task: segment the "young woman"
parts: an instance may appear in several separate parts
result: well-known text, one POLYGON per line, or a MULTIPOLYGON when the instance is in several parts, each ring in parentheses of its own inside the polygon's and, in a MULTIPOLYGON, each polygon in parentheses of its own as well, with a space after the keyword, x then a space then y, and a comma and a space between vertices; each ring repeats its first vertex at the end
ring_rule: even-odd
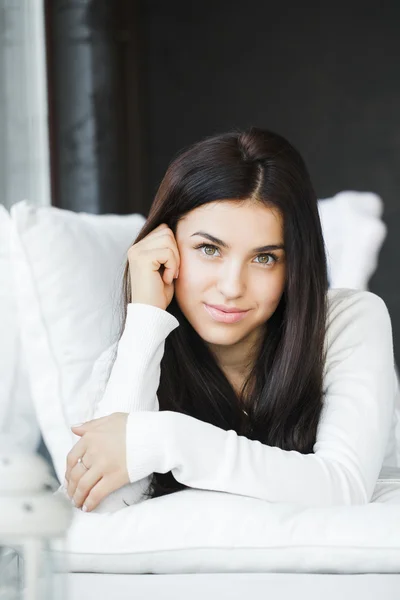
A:
POLYGON ((186 149, 171 163, 159 188, 143 228, 129 250, 124 277, 124 321, 119 341, 98 359, 92 374, 98 393, 92 396, 88 422, 73 431, 81 437, 67 457, 66 488, 78 509, 109 510, 190 487, 239 494, 271 501, 321 505, 360 504, 369 502, 387 452, 394 420, 395 377, 391 321, 383 300, 371 292, 346 289, 328 290, 327 267, 316 196, 302 157, 281 135, 254 128, 210 137, 186 149))

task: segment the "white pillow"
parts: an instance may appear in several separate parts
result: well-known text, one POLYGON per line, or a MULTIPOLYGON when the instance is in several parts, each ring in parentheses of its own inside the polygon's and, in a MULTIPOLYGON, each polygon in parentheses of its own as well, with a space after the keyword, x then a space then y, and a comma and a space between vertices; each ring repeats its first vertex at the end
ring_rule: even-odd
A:
POLYGON ((381 219, 383 208, 383 201, 378 195, 368 192, 343 191, 328 199, 319 200, 318 206, 326 249, 330 287, 335 288, 345 287, 362 290, 368 290, 368 282, 377 268, 379 253, 387 232, 386 226, 381 219))
POLYGON ((97 215, 74 212, 46 206, 36 207, 23 200, 11 207, 12 226, 12 247, 22 340, 30 378, 33 400, 44 441, 50 454, 60 483, 64 478, 66 456, 77 439, 70 430, 70 425, 82 421, 86 412, 85 397, 93 364, 106 347, 115 341, 121 324, 120 317, 121 286, 127 251, 145 222, 145 217, 139 214, 125 215, 97 215))
POLYGON ((40 432, 31 396, 24 355, 21 344, 12 269, 10 250, 11 218, 8 212, 3 205, 0 205, 0 345, 0 446, 10 451, 19 449, 29 452, 36 452, 40 439, 40 432))
MULTIPOLYGON (((180 573, 249 572, 398 573, 400 562, 400 469, 387 468, 382 470, 374 491, 371 503, 365 505, 332 507, 306 507, 290 503, 272 503, 249 497, 203 490, 189 489, 129 506, 112 513, 84 513, 73 507, 73 520, 68 530, 65 546, 58 542, 53 545, 56 562, 61 569, 66 558, 69 571, 120 573, 180 573)), ((60 490, 55 495, 64 495, 60 490)))

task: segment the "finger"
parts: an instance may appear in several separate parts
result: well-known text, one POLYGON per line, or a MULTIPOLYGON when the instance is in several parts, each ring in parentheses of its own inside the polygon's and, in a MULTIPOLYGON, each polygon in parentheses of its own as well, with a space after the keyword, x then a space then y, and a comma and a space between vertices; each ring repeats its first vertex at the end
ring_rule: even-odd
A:
POLYGON ((171 285, 176 277, 179 270, 179 264, 180 262, 179 253, 175 247, 169 247, 170 250, 172 250, 172 255, 171 260, 167 260, 164 264, 164 271, 162 275, 163 281, 167 284, 171 285))
POLYGON ((153 237, 160 233, 164 233, 166 231, 170 230, 169 226, 165 223, 162 223, 155 228, 146 236, 144 237, 148 238, 153 237))
POLYGON ((81 463, 77 463, 77 465, 71 469, 70 476, 68 480, 67 491, 68 496, 73 499, 76 489, 79 484, 80 480, 85 474, 87 470, 85 468, 81 463))
POLYGON ((93 466, 82 475, 79 479, 75 488, 73 495, 73 499, 77 508, 81 508, 84 504, 93 487, 102 479, 103 475, 100 470, 93 466))
POLYGON ((143 249, 153 249, 165 247, 171 247, 175 254, 176 254, 178 266, 180 259, 178 247, 174 234, 170 229, 166 231, 161 231, 160 233, 149 240, 147 242, 143 249))
POLYGON ((89 456, 86 452, 82 458, 82 461, 77 463, 71 470, 70 476, 67 487, 67 492, 71 499, 74 497, 77 488, 80 484, 81 479, 90 471, 93 469, 98 470, 95 465, 92 464, 89 456))
POLYGON ((152 244, 148 247, 158 247, 154 246, 154 242, 160 241, 160 238, 168 240, 167 244, 172 246, 173 249, 178 250, 177 243, 174 233, 170 228, 166 226, 166 227, 158 231, 157 229, 152 232, 145 237, 140 243, 144 243, 142 245, 147 247, 150 243, 152 244))
POLYGON ((81 436, 87 431, 85 430, 83 425, 79 426, 71 426, 71 430, 73 431, 75 435, 80 436, 81 436))
POLYGON ((118 489, 118 485, 113 485, 112 479, 109 477, 102 477, 92 488, 90 492, 86 498, 84 503, 87 508, 87 511, 90 511, 96 508, 104 498, 117 489, 118 489))
MULTIPOLYGON (((172 249, 174 253, 176 262, 176 271, 174 274, 174 276, 178 274, 180 266, 181 259, 179 250, 176 238, 172 230, 168 229, 164 234, 164 235, 168 236, 169 242, 168 246, 169 245, 172 249)), ((172 284, 172 279, 171 282, 172 284)))
POLYGON ((128 251, 128 260, 130 264, 132 259, 134 262, 141 253, 148 253, 154 250, 159 251, 169 247, 173 252, 175 257, 176 267, 174 274, 169 272, 172 268, 171 265, 159 264, 156 269, 159 270, 160 266, 164 266, 167 270, 168 277, 164 278, 164 272, 162 273, 162 277, 165 283, 171 283, 179 271, 180 263, 180 255, 174 233, 167 225, 158 231, 158 227, 139 242, 130 247, 128 251))
POLYGON ((164 271, 162 275, 162 278, 165 283, 172 283, 175 275, 178 269, 178 262, 176 252, 174 249, 169 246, 162 248, 155 248, 146 250, 150 256, 155 270, 159 270, 161 266, 164 267, 164 271))
POLYGON ((99 424, 101 424, 109 418, 109 415, 106 416, 93 419, 78 425, 72 426, 70 428, 76 430, 89 429, 98 425, 99 424))
POLYGON ((170 229, 167 225, 166 227, 159 230, 156 229, 145 237, 142 241, 143 242, 146 240, 150 240, 157 239, 157 238, 165 236, 175 241, 175 237, 174 233, 171 228, 170 229))
POLYGON ((135 244, 132 245, 134 245, 138 244, 143 245, 147 243, 148 241, 158 237, 161 235, 164 235, 170 231, 173 231, 165 224, 161 224, 150 232, 141 240, 135 244))
MULTIPOLYGON (((72 470, 76 465, 78 461, 78 458, 82 457, 86 453, 87 445, 86 441, 83 436, 73 447, 67 456, 66 463, 66 467, 65 478, 69 481, 71 477, 72 470)), ((87 465, 88 467, 91 465, 87 465)))

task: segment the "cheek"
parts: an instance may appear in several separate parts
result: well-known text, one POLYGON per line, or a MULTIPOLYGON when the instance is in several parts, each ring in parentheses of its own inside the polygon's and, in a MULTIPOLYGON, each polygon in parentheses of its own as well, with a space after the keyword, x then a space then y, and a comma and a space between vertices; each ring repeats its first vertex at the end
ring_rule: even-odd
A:
POLYGON ((181 283, 184 288, 196 288, 200 287, 200 284, 209 281, 213 271, 205 261, 199 260, 196 256, 181 254, 181 259, 180 263, 179 276, 177 281, 181 283))
POLYGON ((196 298, 196 292, 202 290, 208 278, 207 271, 202 264, 195 260, 181 255, 181 259, 178 278, 175 282, 175 295, 178 302, 181 306, 189 304, 196 298))
POLYGON ((275 307, 279 302, 285 287, 285 273, 284 269, 279 270, 257 279, 254 283, 253 292, 260 300, 260 304, 265 306, 266 308, 271 307, 275 307))

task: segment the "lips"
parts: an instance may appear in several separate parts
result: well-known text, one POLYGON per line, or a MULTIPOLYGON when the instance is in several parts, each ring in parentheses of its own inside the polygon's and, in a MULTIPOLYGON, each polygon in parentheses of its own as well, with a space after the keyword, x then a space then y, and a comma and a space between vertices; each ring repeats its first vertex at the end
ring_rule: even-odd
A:
POLYGON ((218 309, 210 305, 204 304, 205 309, 210 316, 211 316, 213 320, 224 323, 235 323, 245 318, 249 311, 231 312, 226 312, 218 309))
POLYGON ((206 305, 212 308, 216 309, 222 312, 229 313, 237 313, 248 312, 247 310, 235 309, 237 308, 232 309, 224 308, 223 306, 219 305, 206 305))

